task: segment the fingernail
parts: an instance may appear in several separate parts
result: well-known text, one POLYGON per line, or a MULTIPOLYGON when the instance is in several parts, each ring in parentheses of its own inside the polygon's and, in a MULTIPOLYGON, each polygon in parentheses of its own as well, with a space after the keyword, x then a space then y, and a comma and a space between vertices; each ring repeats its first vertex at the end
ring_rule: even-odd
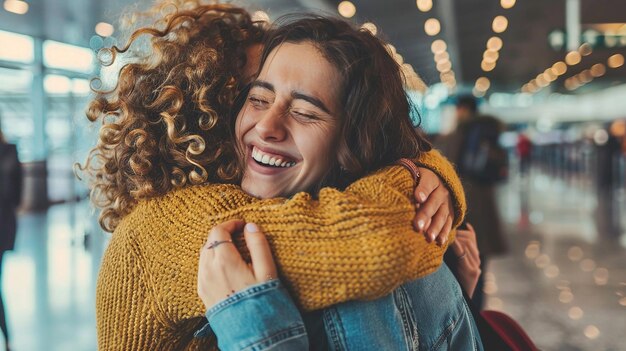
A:
POLYGON ((252 223, 248 223, 245 225, 245 229, 247 232, 254 233, 260 232, 260 230, 258 226, 256 224, 252 223))
POLYGON ((425 202, 427 198, 425 194, 423 192, 419 192, 418 196, 421 202, 425 202))
POLYGON ((431 232, 430 237, 431 242, 435 240, 437 236, 436 233, 432 233, 431 232))
POLYGON ((417 224, 418 226, 418 228, 421 232, 424 228, 425 224, 424 220, 420 220, 422 219, 418 220, 417 224))

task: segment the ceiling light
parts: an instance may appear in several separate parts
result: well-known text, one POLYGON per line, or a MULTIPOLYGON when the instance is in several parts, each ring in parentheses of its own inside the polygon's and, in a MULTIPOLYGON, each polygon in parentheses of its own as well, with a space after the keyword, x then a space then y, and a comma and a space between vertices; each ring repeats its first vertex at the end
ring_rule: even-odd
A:
POLYGON ((571 66, 578 64, 581 60, 581 56, 579 52, 577 51, 571 51, 566 55, 565 60, 566 63, 571 66))
POLYGON ((27 13, 29 9, 29 5, 25 1, 17 0, 5 0, 4 5, 4 9, 9 12, 16 14, 20 14, 21 15, 27 13))
POLYGON ((264 11, 256 11, 252 14, 251 18, 253 21, 258 22, 265 22, 269 23, 270 22, 270 18, 268 14, 264 11))
POLYGON ((491 71, 495 68, 496 64, 495 62, 488 62, 483 60, 481 63, 481 69, 486 72, 490 72, 491 71))
POLYGON ((588 43, 584 43, 579 47, 578 51, 582 56, 586 56, 590 55, 593 51, 592 46, 588 43))
POLYGON ((487 49, 494 51, 498 51, 502 48, 503 44, 502 40, 498 37, 496 36, 492 36, 487 42, 487 49))
POLYGON ((620 54, 617 54, 610 56, 607 62, 608 66, 611 68, 616 68, 621 67, 624 63, 624 56, 620 54))
POLYGON ((544 87, 546 87, 549 83, 542 74, 541 74, 536 77, 536 85, 543 88, 544 87))
POLYGON ((443 52, 441 52, 434 55, 434 60, 435 62, 439 62, 449 60, 449 54, 445 51, 443 52))
POLYGON ((596 78, 603 76, 606 72, 606 66, 603 64, 599 63, 594 65, 593 65, 590 70, 592 76, 596 78))
POLYGON ((544 77, 548 82, 552 82, 556 80, 557 79, 557 75, 553 72, 551 68, 549 68, 545 70, 543 74, 544 77))
POLYGON ((431 49, 434 54, 440 53, 446 51, 447 47, 446 42, 440 39, 436 39, 431 45, 431 49))
POLYGON ((355 6, 352 2, 348 1, 342 1, 338 6, 338 11, 340 15, 346 18, 352 18, 356 13, 356 8, 355 6))
POLYGON ((483 92, 488 90, 490 86, 490 82, 488 78, 484 77, 481 77, 477 79, 475 85, 476 89, 483 92))
POLYGON ((427 12, 431 10, 433 5, 432 0, 417 0, 416 3, 417 6, 419 10, 423 12, 427 12))
POLYGON ((108 37, 112 35, 114 31, 114 27, 110 24, 105 22, 99 22, 95 27, 95 33, 103 37, 108 37))
POLYGON ((567 66, 564 61, 560 61, 556 63, 552 66, 552 67, 557 75, 560 76, 566 73, 567 71, 567 66))
POLYGON ((363 29, 368 31, 373 35, 375 36, 377 33, 377 29, 376 25, 370 22, 366 22, 360 27, 363 29))
POLYGON ((435 36, 439 33, 441 28, 440 23, 437 19, 433 18, 430 18, 425 22, 424 29, 427 35, 431 36, 435 36))
POLYGON ((502 0, 500 1, 502 8, 506 9, 510 9, 511 8, 515 5, 516 1, 517 0, 502 0))
POLYGON ((593 78, 591 73, 590 70, 587 69, 579 73, 580 77, 580 80, 584 83, 589 83, 593 78))
POLYGON ((475 88, 472 91, 472 93, 475 97, 480 98, 484 96, 485 96, 485 91, 481 91, 475 88))
POLYGON ((451 69, 450 71, 440 73, 440 76, 441 80, 448 80, 455 79, 454 77, 454 73, 451 69))
POLYGON ((507 28, 508 24, 508 19, 504 16, 500 15, 495 17, 492 24, 492 28, 495 33, 500 33, 504 32, 507 28))
POLYGON ((483 60, 486 62, 495 62, 497 61, 499 57, 499 53, 496 51, 492 51, 488 50, 484 52, 483 56, 483 60))
POLYGON ((446 72, 451 70, 452 65, 450 61, 445 61, 436 64, 436 67, 439 72, 446 72))
POLYGON ((592 339, 592 340, 597 338, 600 334, 600 333, 599 329, 596 326, 592 325, 588 325, 584 330, 584 334, 587 338, 592 339))

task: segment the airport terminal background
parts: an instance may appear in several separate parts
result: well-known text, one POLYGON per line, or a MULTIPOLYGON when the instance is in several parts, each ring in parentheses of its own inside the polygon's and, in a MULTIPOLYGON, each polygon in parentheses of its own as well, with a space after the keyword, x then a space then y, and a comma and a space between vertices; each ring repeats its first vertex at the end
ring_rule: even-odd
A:
MULTIPOLYGON (((410 79, 409 94, 419 108, 422 127, 428 134, 448 133, 455 127, 454 96, 464 92, 479 97, 481 112, 495 115, 507 125, 499 141, 509 154, 509 177, 497 187, 499 213, 505 224, 509 253, 491 260, 485 273, 486 308, 505 311, 518 321, 542 350, 626 350, 623 333, 626 322, 626 66, 626 5, 620 0, 596 2, 598 8, 590 15, 589 0, 557 0, 549 2, 534 0, 434 0, 428 8, 429 1, 352 1, 352 8, 344 2, 327 0, 304 1, 270 0, 248 2, 261 18, 315 7, 353 19, 357 23, 372 21, 365 28, 385 33, 410 79), (536 15, 545 5, 546 11, 555 11, 557 26, 547 25, 537 51, 506 53, 515 40, 522 41, 520 17, 536 15), (497 68, 513 56, 525 56, 526 61, 540 60, 544 68, 520 81, 521 72, 497 68), (410 27, 394 28, 390 16, 410 11, 416 26, 413 40, 421 46, 413 51, 398 32, 410 27), (577 28, 583 35, 589 23, 605 23, 596 30, 593 45, 582 41, 576 50, 567 50, 567 29, 577 28), (459 14, 470 6, 476 9, 469 16, 482 16, 488 34, 460 30, 459 14), (523 166, 516 148, 522 134, 532 142, 531 160, 523 166), (468 35, 480 36, 479 58, 465 57, 462 42, 479 42, 468 35), (501 39, 498 58, 491 61, 488 40, 496 32, 501 39), (510 15, 507 28, 499 32, 494 19, 498 15, 510 15), (482 74, 474 77, 466 65, 476 65, 482 74), (580 10, 578 18, 567 11, 577 3, 580 10), (540 51, 549 50, 553 61, 545 60, 540 51), (433 43, 445 39, 448 44, 442 49, 433 43), (439 18, 435 29, 427 21, 439 18), (439 53, 448 60, 434 61, 439 53)), ((74 177, 73 163, 82 162, 97 138, 97 125, 90 125, 84 114, 94 76, 111 74, 99 71, 95 58, 98 49, 115 44, 117 16, 135 1, 57 0, 32 1, 0 0, 0 122, 6 139, 17 146, 24 173, 23 199, 19 212, 16 249, 5 253, 1 281, 12 350, 96 350, 94 294, 100 259, 110 237, 98 227, 97 214, 89 202, 86 185, 74 177)))

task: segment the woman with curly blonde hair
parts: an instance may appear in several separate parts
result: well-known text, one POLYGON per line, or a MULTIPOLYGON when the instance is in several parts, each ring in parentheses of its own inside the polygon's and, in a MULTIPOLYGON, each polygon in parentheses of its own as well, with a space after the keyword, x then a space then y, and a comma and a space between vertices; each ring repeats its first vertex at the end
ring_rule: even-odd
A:
MULTIPOLYGON (((198 252, 209 229, 229 219, 240 218, 260 224, 266 232, 279 268, 279 273, 301 308, 307 312, 344 301, 375 298, 385 295, 404 282, 429 274, 440 265, 450 227, 458 225, 464 213, 463 193, 452 167, 434 151, 421 154, 418 164, 439 172, 455 198, 456 208, 452 212, 446 187, 424 167, 420 169, 423 179, 416 191, 414 174, 400 166, 385 168, 348 186, 342 191, 324 188, 313 198, 304 192, 287 199, 257 199, 244 193, 236 185, 241 176, 233 134, 233 102, 256 69, 254 47, 262 41, 263 29, 253 22, 245 10, 229 5, 194 5, 163 16, 161 27, 144 27, 134 32, 127 46, 111 50, 112 54, 128 52, 132 42, 144 34, 151 38, 148 53, 122 66, 114 90, 98 92, 88 111, 89 119, 102 121, 99 143, 82 169, 92 176, 92 199, 103 208, 100 220, 104 229, 115 232, 104 256, 97 289, 98 346, 102 349, 199 349, 215 345, 215 339, 193 339, 193 332, 203 324, 204 306, 196 294, 198 252), (417 228, 428 233, 427 238, 415 234, 411 224, 413 219, 417 228), (421 204, 416 217, 412 200, 415 195, 421 204), (442 246, 428 243, 436 239, 442 246), (329 250, 340 250, 329 256, 329 250)), ((355 179, 375 170, 356 163, 355 179)))

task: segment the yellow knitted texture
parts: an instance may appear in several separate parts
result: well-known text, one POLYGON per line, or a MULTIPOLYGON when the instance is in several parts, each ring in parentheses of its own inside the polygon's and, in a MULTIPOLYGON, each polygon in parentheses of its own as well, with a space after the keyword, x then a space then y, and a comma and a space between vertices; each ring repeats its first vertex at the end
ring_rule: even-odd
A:
MULTIPOLYGON (((233 185, 211 185, 191 187, 173 192, 163 197, 141 202, 118 226, 104 256, 97 289, 97 321, 99 350, 209 350, 215 348, 215 338, 193 339, 192 333, 202 325, 205 308, 196 293, 197 267, 199 252, 211 227, 228 219, 239 218, 260 224, 270 241, 281 275, 297 303, 305 310, 317 309, 348 300, 377 298, 388 293, 404 282, 424 276, 434 271, 441 263, 444 249, 426 242, 423 235, 413 232, 411 222, 415 210, 411 202, 413 183, 410 173, 399 166, 387 168, 354 183, 343 192, 328 188, 322 190, 317 201, 302 192, 289 200, 281 199, 260 200, 251 197, 233 185)), ((239 240, 238 246, 245 251, 239 240)))

